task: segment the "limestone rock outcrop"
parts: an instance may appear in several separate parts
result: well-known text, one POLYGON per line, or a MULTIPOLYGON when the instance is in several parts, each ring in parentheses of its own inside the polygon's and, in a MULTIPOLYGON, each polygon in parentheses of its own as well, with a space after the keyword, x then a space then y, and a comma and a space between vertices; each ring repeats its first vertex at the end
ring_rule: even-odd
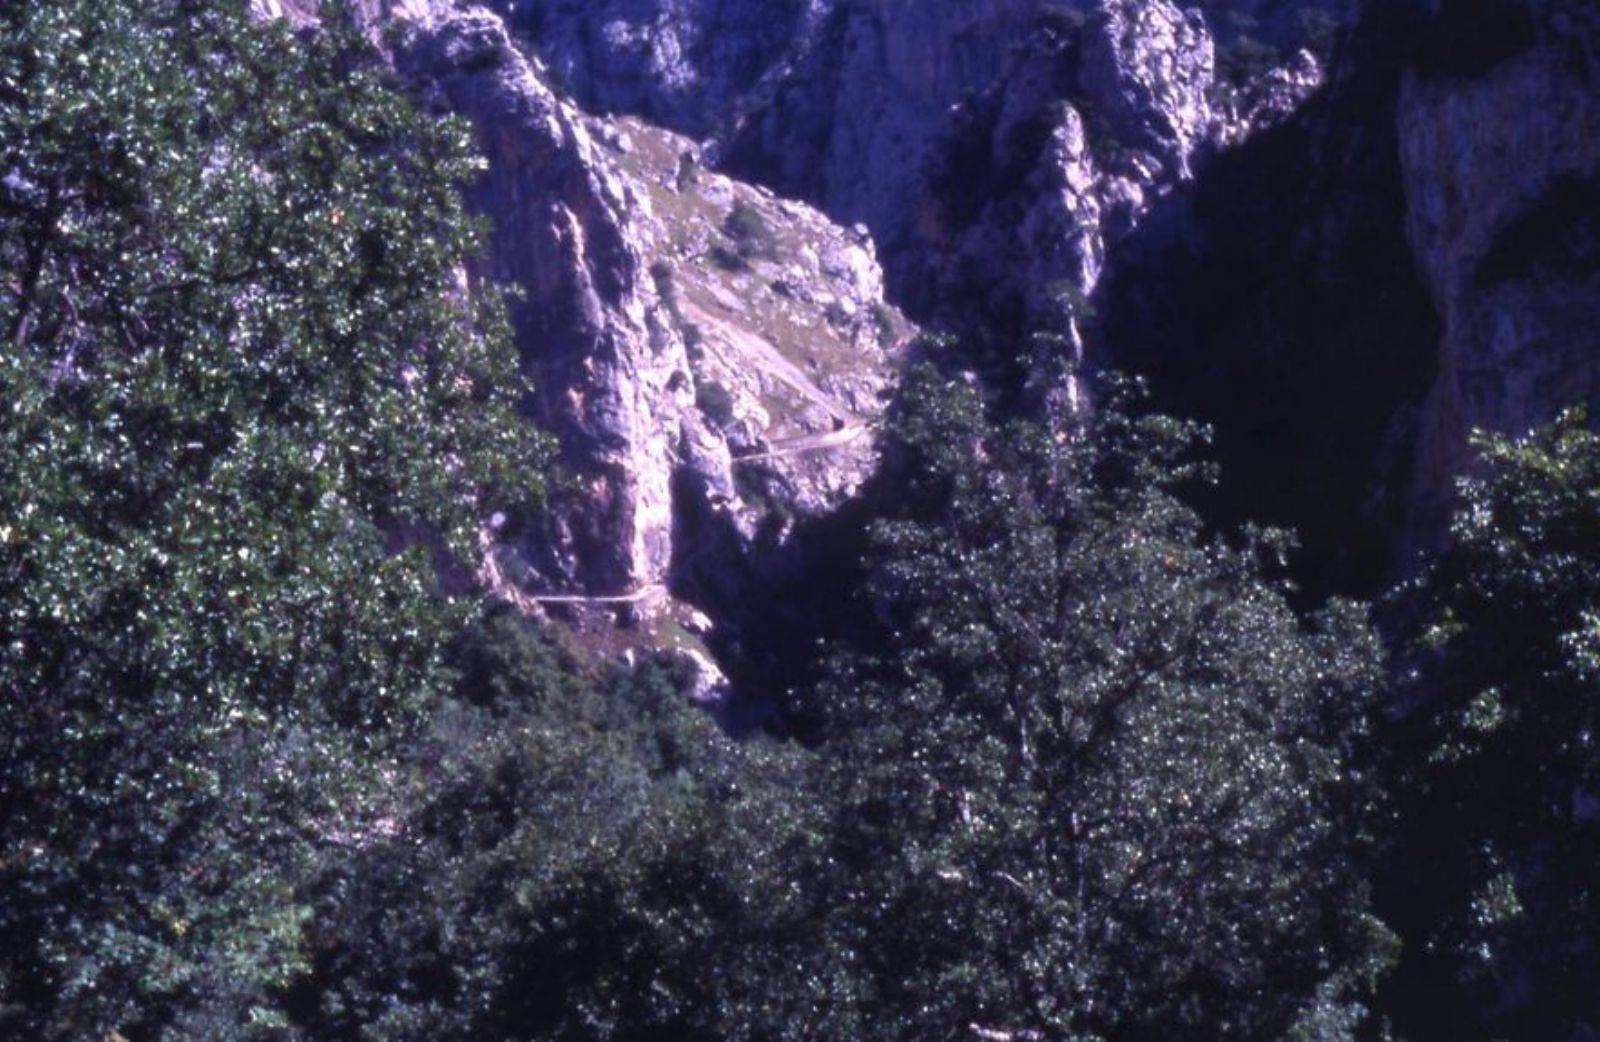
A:
POLYGON ((675 582, 705 548, 684 544, 683 514, 709 511, 728 520, 716 529, 746 546, 769 515, 803 516, 834 506, 867 476, 873 456, 870 429, 889 377, 889 359, 911 328, 883 299, 882 277, 869 240, 802 205, 704 169, 693 142, 637 119, 593 120, 553 93, 494 13, 479 9, 439 19, 409 47, 401 65, 416 82, 436 86, 446 107, 473 120, 490 162, 474 201, 495 222, 489 274, 524 291, 512 314, 537 391, 536 418, 561 437, 563 460, 580 484, 556 509, 554 527, 536 533, 524 555, 534 584, 554 582, 600 593, 675 582))
POLYGON ((1272 38, 1290 39, 1300 13, 1340 6, 1343 0, 1206 0, 1191 8, 1163 0, 950 0, 932 5, 888 0, 652 0, 575 5, 546 0, 498 3, 521 39, 584 104, 601 113, 636 115, 699 139, 709 165, 819 207, 838 222, 867 226, 888 269, 891 294, 920 316, 943 326, 977 299, 988 313, 960 324, 962 334, 1013 337, 1017 329, 1071 332, 1063 301, 1091 294, 1107 240, 1125 233, 1151 204, 1217 149, 1285 116, 1320 83, 1320 68, 1307 53, 1236 92, 1219 74, 1213 38, 1234 39, 1246 24, 1272 38), (979 155, 986 135, 994 155, 979 155))
MULTIPOLYGON (((492 226, 487 256, 472 277, 511 288, 510 314, 533 390, 531 417, 558 437, 563 480, 547 517, 504 529, 495 574, 521 586, 522 604, 585 595, 647 614, 667 603, 666 591, 694 584, 694 568, 751 552, 758 534, 768 544, 783 541, 786 526, 839 504, 869 475, 874 457, 873 425, 890 379, 891 359, 914 330, 887 302, 873 244, 863 231, 839 226, 809 207, 705 169, 695 142, 634 117, 589 117, 551 86, 549 70, 520 47, 501 15, 487 7, 436 0, 373 0, 358 11, 373 22, 391 15, 403 31, 386 39, 397 71, 423 104, 470 120, 488 165, 471 198, 492 226)), ((258 0, 258 11, 311 27, 319 12, 314 0, 258 0)))
MULTIPOLYGON (((528 587, 611 594, 737 571, 802 519, 827 514, 872 471, 871 430, 898 351, 914 330, 889 299, 921 322, 1025 353, 1033 331, 1057 334, 1017 366, 1070 409, 1082 388, 1052 374, 1069 360, 1149 371, 1166 406, 1215 421, 1240 515, 1299 525, 1333 574, 1375 576, 1402 528, 1421 546, 1436 532, 1454 475, 1471 464, 1466 432, 1477 425, 1517 431, 1596 393, 1600 140, 1592 132, 1600 102, 1600 18, 1581 0, 1027 0, 595 0, 360 0, 358 15, 410 25, 393 57, 421 97, 473 121, 491 164, 474 198, 496 229, 483 272, 521 290, 512 312, 537 393, 532 413, 557 434, 573 481, 545 526, 521 533, 514 562, 528 587), (1332 70, 1307 50, 1273 58, 1359 8, 1361 25, 1332 70)), ((253 0, 261 14, 313 27, 319 0, 253 0)))
POLYGON ((479 9, 449 16, 420 29, 400 58, 401 69, 445 110, 467 116, 489 161, 487 172, 473 191, 476 208, 492 217, 493 237, 484 276, 522 291, 511 303, 512 319, 535 390, 534 416, 561 439, 562 460, 579 485, 568 493, 547 563, 566 574, 545 576, 588 589, 622 592, 661 579, 670 557, 671 495, 669 486, 679 432, 693 401, 673 379, 688 368, 685 349, 651 290, 645 260, 627 234, 629 214, 638 204, 633 188, 611 168, 582 117, 543 83, 534 66, 515 49, 496 15, 479 9))
POLYGON ((1150 95, 1184 91, 1181 67, 1162 64, 1197 47, 1196 30, 1205 21, 1207 36, 1235 37, 1243 24, 1279 42, 1294 37, 1300 13, 1342 7, 1346 0, 1202 0, 1175 22, 1165 4, 1107 4, 1097 0, 944 0, 936 4, 909 4, 896 0, 611 0, 579 5, 552 0, 501 0, 496 6, 580 102, 599 112, 635 114, 716 145, 736 169, 790 196, 811 199, 840 221, 865 222, 888 250, 907 220, 904 204, 951 105, 994 87, 1012 64, 1013 50, 1044 25, 1065 25, 1097 11, 1131 35, 1105 35, 1105 80, 1142 84, 1150 95), (1141 56, 1160 57, 1140 69, 1128 61, 1141 56))
POLYGON ((1015 339, 1032 330, 1069 334, 1074 310, 1094 291, 1104 264, 1107 243, 1131 229, 1153 200, 1190 176, 1214 135, 1217 122, 1208 97, 1214 74, 1212 40, 1197 12, 1184 12, 1164 0, 1147 3, 1101 0, 1080 24, 1042 28, 1015 49, 1013 60, 993 88, 955 109, 949 128, 936 143, 920 196, 909 266, 918 270, 917 285, 938 287, 920 304, 925 311, 974 310, 988 334, 1015 339))

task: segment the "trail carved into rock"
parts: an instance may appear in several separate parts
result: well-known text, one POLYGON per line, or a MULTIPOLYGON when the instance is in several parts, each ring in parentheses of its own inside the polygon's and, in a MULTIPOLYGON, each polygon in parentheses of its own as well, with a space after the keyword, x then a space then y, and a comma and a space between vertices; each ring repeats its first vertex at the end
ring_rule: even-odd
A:
POLYGON ((752 462, 775 458, 780 458, 839 448, 854 442, 874 427, 874 423, 854 423, 827 432, 774 440, 767 451, 733 456, 730 461, 734 463, 752 462))

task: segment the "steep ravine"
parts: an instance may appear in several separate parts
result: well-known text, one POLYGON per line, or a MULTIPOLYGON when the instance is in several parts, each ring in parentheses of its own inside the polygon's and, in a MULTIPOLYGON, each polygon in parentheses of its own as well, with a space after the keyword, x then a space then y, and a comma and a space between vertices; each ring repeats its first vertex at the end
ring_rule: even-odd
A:
POLYGON ((1096 360, 1150 374, 1159 407, 1213 423, 1224 468, 1224 494, 1211 504, 1229 522, 1249 520, 1294 526, 1306 544, 1297 561, 1301 580, 1316 592, 1371 593, 1391 576, 1413 520, 1410 500, 1421 407, 1436 364, 1440 327, 1404 232, 1408 207, 1395 124, 1405 47, 1392 24, 1370 19, 1346 47, 1346 64, 1291 118, 1218 157, 1195 182, 1172 194, 1118 250, 1105 286, 1094 296, 1096 360))
POLYGON ((528 30, 529 45, 573 70, 597 65, 562 25, 652 24, 617 93, 591 74, 578 94, 602 110, 636 106, 709 135, 725 165, 872 228, 900 302, 931 323, 1013 342, 1038 329, 1074 334, 1074 315, 1083 313, 1092 362, 1143 369, 1156 379, 1161 403, 1215 422, 1234 489, 1225 513, 1293 524, 1305 532, 1307 579, 1315 587, 1370 592, 1436 540, 1454 476, 1470 465, 1470 429, 1525 430, 1567 403, 1593 398, 1593 208, 1596 17, 1587 3, 1508 0, 1313 5, 1361 22, 1328 86, 1300 109, 1324 76, 1314 65, 1292 63, 1231 98, 1219 88, 1213 40, 1232 41, 1245 17, 1280 39, 1302 14, 1291 4, 1214 0, 1188 14, 1167 4, 968 2, 917 8, 870 1, 773 5, 763 25, 807 28, 786 51, 763 36, 741 91, 706 73, 708 51, 672 41, 743 38, 724 5, 662 2, 634 5, 524 5, 545 12, 528 30))
POLYGON ((1595 396, 1597 198, 1592 189, 1600 169, 1592 127, 1600 94, 1593 61, 1600 25, 1586 5, 1502 3, 1366 4, 1327 86, 1289 121, 1230 152, 1168 201, 1117 254, 1106 287, 1096 298, 1105 358, 1152 374, 1161 405, 1215 423, 1229 487, 1225 515, 1294 525, 1306 540, 1300 574, 1312 590, 1370 594, 1413 566, 1420 553, 1439 544, 1455 478, 1473 466, 1468 434, 1477 427, 1517 434, 1595 396))
MULTIPOLYGON (((369 0, 364 15, 394 14, 410 31, 395 60, 424 99, 473 121, 491 164, 474 198, 496 229, 485 272, 519 289, 512 314, 538 394, 531 412, 558 435, 572 483, 549 516, 501 531, 500 569, 529 595, 628 597, 633 615, 674 615, 674 595, 731 623, 807 572, 814 538, 874 471, 872 427, 916 324, 952 330, 1004 357, 1011 378, 1067 410, 1081 402, 1082 387, 1058 377, 1063 361, 1149 373, 1160 405, 1215 423, 1229 490, 1218 514, 1295 525, 1306 539, 1302 577, 1313 591, 1369 592, 1401 570, 1409 552, 1435 542, 1452 477, 1471 464, 1466 433, 1476 425, 1518 430, 1593 394, 1595 263, 1594 25, 1577 3, 1366 2, 1331 71, 1306 52, 1236 82, 1241 25, 1286 43, 1305 14, 1346 6, 1214 0, 1189 10, 1163 0, 966 0, 933 6, 854 0, 452 3, 447 0, 369 0)), ((313 23, 315 0, 257 0, 264 11, 313 23)))

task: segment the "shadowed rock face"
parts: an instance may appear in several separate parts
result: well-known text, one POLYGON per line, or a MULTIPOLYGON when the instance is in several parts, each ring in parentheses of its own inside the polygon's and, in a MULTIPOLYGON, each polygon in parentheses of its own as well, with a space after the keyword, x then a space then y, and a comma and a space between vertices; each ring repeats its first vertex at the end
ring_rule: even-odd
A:
POLYGON ((1404 233, 1407 208, 1395 121, 1404 48, 1388 26, 1373 25, 1361 40, 1366 56, 1358 68, 1345 68, 1291 117, 1219 156, 1194 182, 1169 195, 1113 253, 1110 272, 1093 302, 1097 321, 1089 336, 1094 360, 1150 374, 1159 407, 1210 421, 1224 468, 1224 498, 1210 504, 1219 517, 1295 526, 1305 543, 1299 578, 1312 591, 1372 592, 1387 578, 1411 517, 1408 498, 1419 413, 1436 362, 1438 323, 1404 233))
POLYGON ((1369 4, 1331 84, 1282 126, 1250 138, 1161 205, 1111 257, 1109 281, 1096 300, 1102 327, 1093 341, 1101 358, 1151 373, 1162 405, 1213 421, 1232 488, 1226 514, 1296 525, 1307 539, 1311 587, 1369 593, 1442 536, 1455 477, 1471 468, 1468 434, 1476 427, 1516 433, 1550 419, 1562 406, 1596 400, 1600 318, 1600 156, 1594 129, 1600 97, 1600 20, 1586 3, 1419 3, 1369 4))
MULTIPOLYGON (((501 574, 524 575, 526 585, 612 594, 658 583, 699 591, 750 568, 749 553, 782 544, 792 523, 831 509, 863 482, 873 463, 871 428, 889 379, 889 358, 914 330, 888 305, 869 227, 842 228, 812 209, 708 169, 717 152, 803 175, 836 216, 860 215, 897 242, 899 278, 933 288, 922 309, 937 316, 982 299, 977 329, 1073 328, 1064 301, 1083 299, 1099 278, 1106 235, 1130 230, 1149 203, 1191 176, 1196 163, 1242 125, 1239 111, 1211 106, 1212 46, 1203 20, 1164 1, 1096 0, 1082 17, 1064 17, 1062 5, 1001 0, 948 3, 643 3, 474 5, 437 0, 369 0, 357 12, 372 23, 389 15, 408 28, 392 55, 399 70, 430 105, 469 118, 490 163, 473 201, 492 220, 493 240, 480 275, 519 289, 511 314, 536 391, 529 410, 557 435, 574 482, 545 526, 527 536, 501 574), (551 82, 562 82, 596 106, 651 116, 586 116, 551 82), (658 125, 714 132, 705 148, 658 125)), ((263 14, 315 25, 315 0, 257 0, 263 14)))
POLYGON ((1584 4, 1540 4, 1525 47, 1465 76, 1423 66, 1408 70, 1400 87, 1396 123, 1408 206, 1405 227, 1420 272, 1443 323, 1436 379, 1424 411, 1415 499, 1422 523, 1438 524, 1453 476, 1469 465, 1466 432, 1476 427, 1516 433, 1543 422, 1566 404, 1600 404, 1600 253, 1600 21, 1600 14, 1584 4))
POLYGON ((1212 40, 1199 16, 1159 0, 1153 3, 1102 2, 1077 24, 1041 24, 1011 52, 1010 62, 992 88, 953 108, 923 167, 906 248, 896 264, 911 309, 976 339, 1015 344, 1032 332, 1062 333, 1073 352, 1081 349, 1073 316, 1098 283, 1109 246, 1133 229, 1149 207, 1203 164, 1237 114, 1212 106, 1214 59, 1212 40))

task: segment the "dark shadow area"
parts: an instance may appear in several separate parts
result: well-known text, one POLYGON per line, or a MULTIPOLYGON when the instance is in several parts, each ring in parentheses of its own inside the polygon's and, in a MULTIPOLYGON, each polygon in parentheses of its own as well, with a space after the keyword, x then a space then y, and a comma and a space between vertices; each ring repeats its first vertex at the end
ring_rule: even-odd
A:
POLYGON ((1476 78, 1487 73, 1500 63, 1528 49, 1537 40, 1536 24, 1530 0, 1443 0, 1431 17, 1418 27, 1417 42, 1412 55, 1412 68, 1425 78, 1476 78))
MULTIPOLYGON (((707 642, 734 686, 734 702, 723 710, 723 725, 738 733, 761 727, 785 733, 792 729, 785 713, 786 693, 809 682, 818 665, 817 646, 848 632, 855 616, 868 525, 876 515, 885 481, 875 477, 864 490, 825 516, 792 519, 770 512, 747 551, 729 515, 713 508, 691 472, 680 470, 674 481, 674 554, 670 584, 673 595, 702 609, 718 623, 707 642)), ((759 500, 759 488, 744 489, 759 500)), ((759 482, 757 475, 747 475, 745 481, 759 482)))
POLYGON ((1497 284, 1532 279, 1582 280, 1600 273, 1600 177, 1568 177, 1556 183, 1534 206, 1502 230, 1474 274, 1479 289, 1497 284))
POLYGON ((1289 121, 1214 159, 1198 179, 1168 196, 1112 254, 1109 273, 1093 303, 1098 322, 1091 338, 1093 364, 1144 373, 1152 379, 1155 409, 1212 423, 1224 480, 1201 504, 1223 528, 1250 521, 1293 527, 1304 541, 1294 569, 1307 596, 1374 593, 1393 575, 1404 525, 1417 409, 1434 375, 1439 327, 1403 234, 1405 205, 1393 115, 1398 81, 1411 36, 1407 14, 1397 10, 1371 18, 1353 45, 1363 62, 1312 99, 1289 121))

